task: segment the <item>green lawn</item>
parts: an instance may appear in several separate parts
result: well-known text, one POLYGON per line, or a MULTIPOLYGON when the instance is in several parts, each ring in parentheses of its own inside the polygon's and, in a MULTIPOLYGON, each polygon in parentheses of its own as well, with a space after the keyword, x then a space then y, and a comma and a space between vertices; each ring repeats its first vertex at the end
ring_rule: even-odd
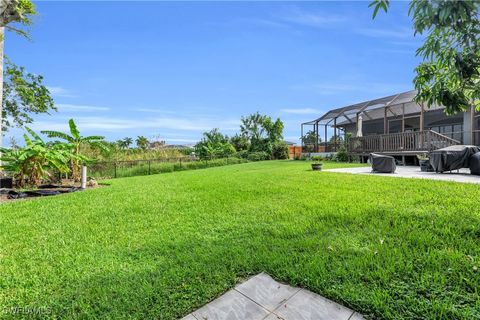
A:
POLYGON ((264 271, 279 280, 314 291, 374 318, 393 319, 480 319, 480 271, 475 272, 475 266, 480 267, 480 185, 321 172, 312 172, 307 162, 273 161, 111 180, 111 186, 56 197, 14 202, 0 205, 0 309, 0 317, 13 317, 12 308, 18 307, 28 311, 44 308, 41 314, 26 315, 31 317, 173 319, 182 317, 232 287, 242 278, 264 271))

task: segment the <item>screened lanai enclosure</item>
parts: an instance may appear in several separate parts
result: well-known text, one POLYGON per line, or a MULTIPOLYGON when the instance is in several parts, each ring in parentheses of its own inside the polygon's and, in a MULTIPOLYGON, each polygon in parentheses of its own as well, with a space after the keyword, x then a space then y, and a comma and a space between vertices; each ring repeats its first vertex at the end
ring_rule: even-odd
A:
POLYGON ((301 124, 302 151, 308 153, 336 152, 343 144, 350 155, 366 156, 372 152, 400 156, 413 156, 452 145, 461 144, 471 144, 480 145, 480 117, 472 107, 469 111, 450 116, 444 114, 444 107, 435 105, 429 108, 414 101, 416 91, 409 91, 385 97, 362 102, 330 110, 319 118, 301 124))

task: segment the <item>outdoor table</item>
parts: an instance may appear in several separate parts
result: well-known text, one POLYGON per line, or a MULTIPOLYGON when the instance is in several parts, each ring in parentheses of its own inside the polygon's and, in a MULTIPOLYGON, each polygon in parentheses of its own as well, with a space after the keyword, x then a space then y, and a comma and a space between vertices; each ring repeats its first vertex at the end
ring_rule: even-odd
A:
POLYGON ((469 162, 472 155, 480 151, 479 147, 471 145, 455 145, 452 146, 436 150, 429 153, 430 164, 437 173, 441 173, 447 171, 457 170, 463 168, 469 168, 470 163, 469 162))
POLYGON ((470 161, 470 173, 473 175, 480 175, 480 152, 478 152, 471 156, 470 161))

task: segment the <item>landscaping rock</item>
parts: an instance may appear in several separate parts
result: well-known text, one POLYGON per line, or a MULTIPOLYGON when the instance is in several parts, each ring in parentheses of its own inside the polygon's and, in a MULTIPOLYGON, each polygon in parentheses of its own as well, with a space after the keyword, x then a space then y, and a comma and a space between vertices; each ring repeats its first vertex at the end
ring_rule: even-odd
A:
POLYGON ((87 187, 97 187, 98 185, 97 181, 95 181, 97 180, 93 178, 89 178, 89 180, 87 182, 87 187))

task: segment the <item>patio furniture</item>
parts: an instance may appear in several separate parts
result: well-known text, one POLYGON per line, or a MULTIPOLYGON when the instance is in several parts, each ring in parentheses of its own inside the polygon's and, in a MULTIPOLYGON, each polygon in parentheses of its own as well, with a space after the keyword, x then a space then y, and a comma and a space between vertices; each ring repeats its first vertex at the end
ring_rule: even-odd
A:
POLYGON ((423 160, 419 160, 420 167, 422 172, 434 172, 434 170, 430 163, 430 160, 428 159, 421 159, 423 160))
POLYGON ((394 157, 383 155, 372 153, 370 155, 370 159, 372 166, 372 171, 376 173, 394 173, 396 169, 396 163, 394 157))
POLYGON ((477 152, 470 157, 470 173, 473 175, 480 175, 480 152, 477 152))
POLYGON ((438 173, 442 173, 448 171, 457 170, 463 168, 470 168, 470 158, 474 153, 480 152, 480 148, 470 145, 455 145, 444 148, 432 151, 429 155, 430 163, 434 170, 438 173))

